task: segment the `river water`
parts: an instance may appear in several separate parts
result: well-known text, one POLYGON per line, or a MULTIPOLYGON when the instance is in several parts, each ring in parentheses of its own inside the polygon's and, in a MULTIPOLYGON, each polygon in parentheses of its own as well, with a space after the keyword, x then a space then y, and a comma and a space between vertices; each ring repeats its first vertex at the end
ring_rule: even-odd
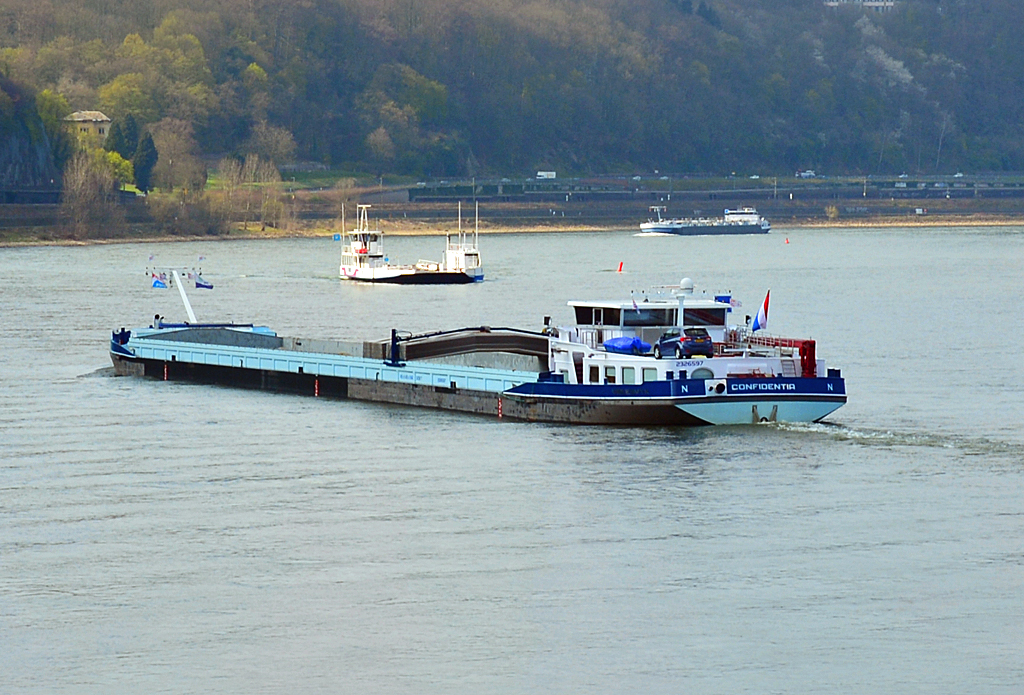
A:
MULTIPOLYGON (((1020 320, 1024 313, 1024 229, 1014 228, 776 230, 766 237, 636 237, 632 233, 484 235, 485 283, 461 287, 363 287, 336 280, 339 245, 327 239, 0 249, 0 691, 7 693, 928 693, 1021 693, 1024 689, 1024 398, 1020 320), (846 376, 850 402, 822 424, 687 429, 574 427, 510 422, 472 415, 111 376, 106 348, 111 329, 150 324, 154 313, 183 318, 176 292, 152 290, 143 271, 151 255, 166 265, 201 265, 215 290, 190 294, 200 320, 254 321, 303 338, 380 339, 393 328, 420 331, 484 324, 539 328, 544 315, 566 324, 569 299, 617 298, 690 276, 701 289, 733 291, 751 315, 771 287, 770 333, 817 339, 819 354, 846 376)), ((441 256, 438 237, 391 238, 388 251, 404 262, 441 256)))

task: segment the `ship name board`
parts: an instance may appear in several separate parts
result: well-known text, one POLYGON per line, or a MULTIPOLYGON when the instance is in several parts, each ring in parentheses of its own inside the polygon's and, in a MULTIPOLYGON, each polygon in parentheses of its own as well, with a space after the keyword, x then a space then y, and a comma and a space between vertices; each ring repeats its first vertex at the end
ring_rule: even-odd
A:
POLYGON ((752 383, 732 383, 730 386, 732 391, 796 391, 796 385, 792 383, 760 382, 752 383))

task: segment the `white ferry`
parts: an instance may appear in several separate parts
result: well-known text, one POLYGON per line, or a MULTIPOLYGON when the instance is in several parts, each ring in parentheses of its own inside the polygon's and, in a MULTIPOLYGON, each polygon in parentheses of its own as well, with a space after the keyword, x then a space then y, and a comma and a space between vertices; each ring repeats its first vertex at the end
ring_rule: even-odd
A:
POLYGON ((682 235, 756 234, 769 232, 771 224, 752 207, 743 207, 735 210, 725 209, 723 217, 715 218, 667 218, 662 216, 667 208, 663 206, 651 206, 650 211, 654 215, 646 222, 641 224, 640 228, 643 233, 657 233, 682 235))
POLYGON ((382 231, 370 228, 368 217, 369 205, 359 204, 357 208, 357 226, 350 232, 343 232, 344 242, 339 270, 342 279, 360 282, 400 284, 465 284, 482 281, 484 276, 478 245, 478 224, 472 236, 461 228, 461 203, 459 209, 459 229, 454 241, 451 234, 447 235, 444 256, 440 262, 420 260, 414 265, 394 265, 385 254, 382 231))

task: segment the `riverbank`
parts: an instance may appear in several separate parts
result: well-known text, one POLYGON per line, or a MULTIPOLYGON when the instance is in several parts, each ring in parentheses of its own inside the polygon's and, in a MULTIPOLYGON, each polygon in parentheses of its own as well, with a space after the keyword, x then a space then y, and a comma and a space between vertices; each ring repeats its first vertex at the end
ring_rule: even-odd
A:
MULTIPOLYGON (((223 235, 178 235, 152 234, 136 231, 124 237, 112 238, 61 239, 57 230, 49 229, 0 230, 0 247, 35 246, 78 246, 144 242, 225 241, 255 239, 330 237, 341 232, 340 222, 337 226, 296 224, 288 228, 234 229, 223 235)), ((871 229, 888 228, 1024 227, 1024 216, 977 214, 965 215, 876 216, 852 219, 796 219, 774 223, 773 231, 808 229, 871 229)), ((479 234, 550 233, 591 233, 637 231, 637 223, 586 224, 569 222, 561 218, 550 222, 518 224, 480 220, 479 234)), ((400 218, 383 220, 379 226, 388 236, 441 236, 458 231, 457 224, 400 218)), ((473 227, 464 225, 463 230, 473 231, 473 227)))

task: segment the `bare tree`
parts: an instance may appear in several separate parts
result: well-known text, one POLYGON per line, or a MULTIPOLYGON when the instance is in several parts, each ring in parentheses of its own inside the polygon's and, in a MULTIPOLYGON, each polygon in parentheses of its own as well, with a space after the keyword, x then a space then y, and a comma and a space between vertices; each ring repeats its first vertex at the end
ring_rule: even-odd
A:
POLYGON ((69 162, 64 170, 61 209, 71 238, 80 239, 109 236, 124 225, 124 212, 116 205, 117 183, 108 168, 97 163, 96 159, 86 152, 78 152, 69 162))
POLYGON ((253 217, 255 211, 254 198, 258 201, 259 217, 263 230, 269 222, 274 227, 283 213, 281 204, 277 197, 281 179, 279 171, 272 162, 260 159, 257 154, 249 154, 240 168, 240 179, 245 191, 245 200, 243 222, 243 228, 247 230, 249 222, 253 217))
POLYGON ((235 213, 235 198, 243 181, 242 174, 242 163, 233 157, 226 157, 219 162, 218 168, 218 172, 225 198, 224 205, 229 218, 235 213))
POLYGON ((294 138, 289 130, 283 128, 270 125, 265 121, 259 121, 253 127, 249 137, 241 147, 244 152, 257 155, 263 160, 267 160, 276 164, 281 164, 292 159, 297 148, 294 138))
POLYGON ((939 168, 943 143, 947 130, 951 128, 953 124, 953 120, 952 115, 948 112, 944 110, 940 112, 940 131, 938 141, 936 160, 935 168, 938 173, 939 168))
POLYGON ((257 173, 261 196, 261 207, 260 211, 262 227, 264 231, 268 223, 274 227, 279 227, 283 212, 283 206, 279 199, 279 192, 281 177, 277 168, 271 161, 262 161, 259 167, 257 173))
POLYGON ((172 118, 166 118, 151 126, 151 133, 159 155, 159 159, 154 170, 154 177, 160 187, 168 191, 180 189, 185 199, 196 199, 202 192, 205 187, 207 176, 206 167, 198 157, 199 147, 195 140, 192 126, 189 122, 172 118))

